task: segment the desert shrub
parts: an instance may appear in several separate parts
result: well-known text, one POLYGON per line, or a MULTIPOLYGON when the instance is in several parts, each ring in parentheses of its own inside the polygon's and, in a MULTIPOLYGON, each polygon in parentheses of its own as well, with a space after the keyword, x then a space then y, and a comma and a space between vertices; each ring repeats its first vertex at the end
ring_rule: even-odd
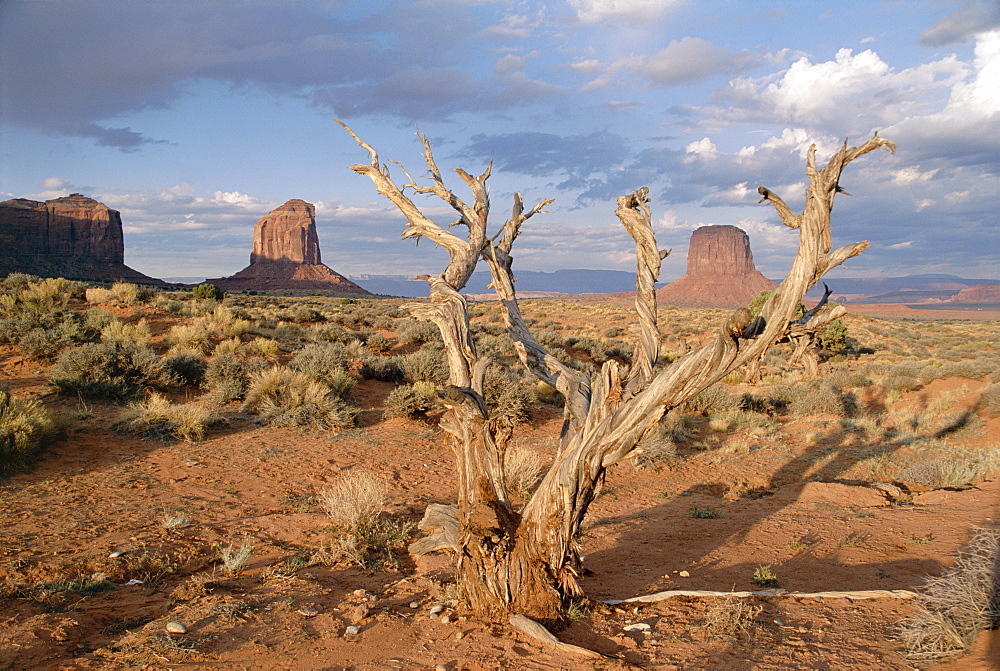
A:
POLYGON ((810 385, 804 389, 799 386, 788 395, 789 400, 788 409, 791 414, 798 416, 807 416, 819 414, 832 414, 845 417, 849 417, 855 414, 855 403, 852 395, 846 394, 835 388, 825 384, 810 385))
POLYGON ((345 343, 353 338, 352 334, 337 324, 320 324, 309 329, 306 333, 307 337, 312 340, 318 342, 334 342, 345 343))
POLYGON ((147 399, 135 403, 120 414, 114 425, 115 430, 150 438, 182 440, 188 442, 196 442, 204 437, 206 426, 213 417, 212 411, 204 406, 192 403, 182 404, 173 404, 161 394, 151 393, 147 399))
POLYGON ((85 344, 79 347, 64 351, 50 370, 50 382, 63 393, 77 394, 90 398, 128 399, 144 387, 160 385, 170 382, 165 367, 154 352, 148 348, 131 342, 104 342, 85 344))
POLYGON ((65 345, 66 341, 59 330, 42 328, 32 328, 24 333, 17 341, 18 348, 28 357, 36 361, 45 362, 54 360, 65 345))
POLYGON ((387 397, 384 404, 383 416, 387 418, 413 418, 424 414, 434 406, 435 400, 433 393, 433 386, 426 383, 400 385, 393 389, 387 397))
POLYGON ((430 322, 417 320, 406 320, 398 326, 397 333, 397 338, 400 343, 442 343, 440 332, 436 325, 430 322))
POLYGON ((210 335, 215 335, 225 337, 239 337, 249 332, 251 325, 249 321, 236 316, 230 308, 224 305, 218 305, 208 314, 198 317, 193 324, 196 328, 200 328, 210 335))
POLYGON ((528 410, 533 400, 532 394, 521 378, 509 371, 497 366, 490 366, 484 377, 484 396, 492 418, 505 418, 514 423, 526 421, 528 417, 528 410))
POLYGON ((758 566, 755 570, 752 577, 752 582, 759 587, 773 588, 779 587, 780 583, 777 575, 770 564, 758 566))
POLYGON ((280 346, 278 342, 271 339, 259 337, 255 337, 246 345, 246 349, 251 356, 258 356, 266 359, 270 361, 276 360, 280 351, 280 346))
POLYGON ((344 370, 348 362, 344 346, 339 343, 311 343, 298 351, 289 363, 290 368, 305 373, 314 379, 325 382, 333 373, 344 370))
POLYGON ((259 416, 262 421, 272 426, 304 426, 323 429, 337 429, 353 426, 357 411, 348 407, 339 399, 332 396, 327 386, 312 379, 306 374, 283 367, 275 367, 255 373, 251 378, 241 410, 259 416))
POLYGON ((632 458, 632 464, 636 469, 640 469, 655 466, 662 463, 669 462, 675 459, 677 455, 677 448, 671 436, 670 427, 662 422, 658 422, 645 433, 636 446, 635 454, 632 458))
POLYGON ((210 347, 209 334, 202 325, 196 324, 176 324, 170 328, 164 339, 166 343, 174 347, 198 352, 203 354, 208 352, 210 347))
POLYGON ((118 320, 110 321, 101 331, 101 340, 108 342, 132 342, 139 345, 147 345, 151 338, 151 334, 149 326, 145 319, 142 319, 134 325, 126 324, 118 320))
POLYGON ((256 357, 243 358, 230 354, 222 354, 211 359, 206 370, 204 383, 221 401, 229 401, 242 399, 248 389, 250 378, 255 374, 267 368, 268 364, 264 359, 256 357))
POLYGON ((192 291, 193 297, 197 299, 208 299, 218 301, 222 301, 226 296, 226 292, 225 292, 214 285, 209 283, 204 283, 195 287, 192 291))
POLYGON ((278 340, 284 340, 296 342, 302 339, 305 335, 305 330, 299 325, 292 323, 284 323, 277 326, 274 330, 274 338, 278 340))
POLYGON ((116 303, 123 305, 133 305, 140 302, 140 288, 136 284, 121 282, 113 284, 110 290, 109 302, 116 303))
POLYGON ((983 451, 965 450, 955 453, 940 453, 925 455, 914 459, 901 468, 896 475, 896 480, 906 483, 912 483, 936 489, 963 486, 983 477, 990 477, 1000 470, 1000 456, 994 448, 983 451))
POLYGON ((359 373, 363 379, 373 379, 381 381, 388 381, 395 382, 403 379, 403 370, 397 357, 383 356, 374 356, 365 359, 359 371, 359 373))
POLYGON ((380 333, 374 333, 367 338, 366 343, 367 347, 373 351, 379 353, 386 353, 392 349, 392 341, 388 338, 380 333))
POLYGON ((0 281, 0 293, 7 294, 17 294, 26 288, 31 284, 41 281, 40 277, 24 273, 11 273, 0 281))
POLYGON ((405 379, 411 383, 427 381, 442 384, 447 382, 449 371, 444 356, 440 351, 425 348, 399 358, 400 363, 405 379))
POLYGON ((48 411, 36 400, 15 400, 6 389, 0 389, 0 477, 26 470, 39 454, 59 434, 59 428, 48 411))
POLYGON ((85 299, 87 303, 96 304, 107 304, 111 302, 112 298, 112 292, 108 289, 99 287, 87 288, 85 294, 85 299))
POLYGON ((844 349, 848 344, 849 330, 847 326, 842 320, 838 318, 826 324, 817 330, 815 335, 817 345, 822 349, 835 352, 844 349))
MULTIPOLYGON (((512 340, 504 334, 499 336, 486 333, 475 336, 477 349, 481 355, 512 356, 516 354, 512 340)), ((557 350, 557 352, 562 351, 563 355, 570 356, 563 350, 557 350)))
POLYGON ((990 418, 1000 416, 1000 384, 994 383, 984 389, 980 397, 979 406, 990 418))
POLYGON ((707 414, 714 412, 736 409, 740 406, 741 401, 740 397, 730 394, 721 384, 715 384, 694 395, 683 403, 684 410, 691 413, 707 414))
POLYGON ((520 445, 514 445, 505 452, 503 465, 505 480, 508 491, 522 498, 527 498, 538 483, 542 472, 542 461, 540 457, 535 451, 520 445))
POLYGON ((200 385, 205 378, 207 363, 203 357, 187 353, 182 353, 165 359, 164 364, 169 374, 182 385, 200 385))
POLYGON ((291 321, 299 324, 314 323, 325 321, 325 319, 321 313, 314 309, 306 306, 299 306, 291 313, 291 321))
MULTIPOLYGON (((240 355, 245 351, 244 344, 240 338, 235 337, 222 340, 212 349, 212 357, 225 354, 240 355)), ((183 351, 182 347, 174 347, 171 351, 183 351)))
POLYGON ((929 578, 917 599, 918 613, 901 624, 900 639, 907 649, 909 658, 917 660, 932 660, 959 653, 967 649, 980 631, 998 626, 1000 620, 1000 529, 979 529, 970 544, 947 573, 939 577, 929 578))
POLYGON ((559 334, 554 331, 545 329, 541 329, 534 334, 537 342, 544 347, 548 349, 557 348, 561 348, 564 343, 564 338, 559 334))
POLYGON ((707 610, 705 620, 705 628, 710 638, 717 639, 736 639, 739 635, 749 633, 755 622, 756 617, 762 612, 764 606, 748 604, 746 600, 731 596, 727 596, 715 600, 707 610))
POLYGON ((353 531, 373 524, 387 502, 388 496, 388 483, 382 478, 360 470, 340 474, 328 485, 319 492, 319 502, 335 527, 345 531, 353 531))

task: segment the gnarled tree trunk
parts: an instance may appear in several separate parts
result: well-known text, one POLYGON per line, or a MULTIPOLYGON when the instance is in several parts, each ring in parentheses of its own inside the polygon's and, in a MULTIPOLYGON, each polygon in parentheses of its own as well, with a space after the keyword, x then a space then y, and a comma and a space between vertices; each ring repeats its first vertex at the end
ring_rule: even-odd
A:
MULTIPOLYGON (((894 151, 893 144, 877 136, 857 148, 844 145, 822 170, 815 166, 815 145, 809 149, 807 171, 810 180, 804 212, 796 216, 779 197, 760 186, 762 197, 774 205, 785 225, 799 231, 799 248, 789 274, 761 309, 762 320, 749 329, 749 311, 738 309, 725 321, 712 343, 692 351, 654 375, 659 346, 654 286, 665 252, 657 250, 645 188, 619 198, 616 213, 636 244, 638 337, 632 365, 627 368, 611 359, 592 377, 562 364, 535 340, 520 313, 514 289, 511 251, 523 223, 553 201, 545 200, 526 212, 519 194, 515 195, 512 215, 491 238, 486 235, 490 205, 486 187, 490 166, 478 177, 456 170, 475 196, 470 207, 445 186, 426 137, 420 136, 432 184, 418 187, 412 178, 399 188, 373 148, 340 123, 369 154, 371 161, 351 168, 371 178, 377 190, 391 200, 407 218, 405 237, 428 237, 449 252, 450 261, 442 275, 430 278, 430 301, 410 306, 411 312, 438 325, 443 337, 449 366, 449 386, 442 399, 447 409, 441 421, 458 462, 458 584, 473 611, 488 617, 517 613, 543 620, 556 620, 566 599, 583 594, 576 580, 581 524, 609 466, 635 453, 637 443, 663 414, 744 364, 758 360, 777 339, 794 333, 792 319, 805 293, 829 270, 866 249, 866 241, 831 250, 830 215, 842 170, 850 161, 881 146, 894 151), (522 511, 515 510, 507 494, 503 462, 513 430, 509 422, 489 415, 482 390, 487 360, 478 356, 470 331, 467 304, 461 292, 480 258, 486 260, 521 362, 537 377, 557 388, 565 396, 564 427, 556 460, 522 511), (438 196, 458 213, 457 224, 468 230, 460 238, 423 215, 404 190, 438 196)), ((806 333, 813 324, 801 325, 806 333)))

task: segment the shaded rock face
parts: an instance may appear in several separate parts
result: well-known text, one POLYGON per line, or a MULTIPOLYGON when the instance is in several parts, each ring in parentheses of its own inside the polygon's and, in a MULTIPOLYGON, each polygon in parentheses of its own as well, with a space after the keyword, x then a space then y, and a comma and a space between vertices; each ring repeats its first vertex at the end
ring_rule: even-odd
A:
POLYGON ((42 202, 25 199, 8 200, 0 203, 0 274, 22 272, 43 276, 59 276, 76 279, 122 280, 163 284, 124 265, 124 247, 121 214, 97 201, 79 194, 72 195, 42 202))
POLYGON ((326 292, 351 296, 368 296, 373 295, 321 263, 321 256, 315 221, 315 209, 312 204, 298 199, 292 199, 259 220, 254 227, 253 247, 249 266, 230 277, 205 280, 218 287, 231 292, 250 290, 260 291, 326 292))
POLYGON ((321 264, 320 248, 315 222, 315 209, 313 205, 298 199, 292 199, 259 220, 254 227, 253 250, 251 254, 251 265, 272 262, 317 265, 321 264))
POLYGON ((745 306, 762 291, 775 289, 777 285, 766 278, 755 268, 747 234, 740 228, 728 225, 703 226, 692 233, 689 247, 687 271, 682 278, 656 291, 659 303, 688 307, 719 307, 724 308, 745 306))

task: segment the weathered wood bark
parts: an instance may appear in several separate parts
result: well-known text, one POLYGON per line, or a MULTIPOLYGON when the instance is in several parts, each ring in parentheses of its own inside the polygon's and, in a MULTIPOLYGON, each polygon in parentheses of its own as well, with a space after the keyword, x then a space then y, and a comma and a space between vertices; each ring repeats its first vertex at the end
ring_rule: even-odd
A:
POLYGON ((515 196, 512 215, 491 238, 487 236, 489 166, 479 178, 457 170, 474 195, 474 205, 468 206, 445 187, 425 136, 420 135, 432 184, 420 188, 412 181, 398 188, 373 149, 341 124, 369 154, 371 162, 351 167, 365 176, 408 218, 404 237, 426 236, 448 251, 451 260, 442 275, 430 278, 430 301, 410 306, 414 313, 437 324, 444 338, 450 372, 441 427, 447 432, 458 462, 458 583, 472 610, 487 617, 518 613, 546 621, 556 619, 565 600, 583 593, 576 581, 581 524, 609 466, 633 454, 640 439, 669 410, 739 367, 759 358, 776 340, 789 334, 796 308, 807 290, 827 271, 868 247, 866 241, 831 250, 830 216, 842 169, 852 160, 881 146, 893 150, 893 144, 876 136, 856 149, 844 145, 822 170, 815 166, 815 146, 808 152, 809 185, 804 213, 796 216, 780 198, 761 186, 760 193, 775 206, 784 224, 799 231, 799 249, 789 274, 762 308, 764 324, 757 335, 744 337, 750 313, 742 308, 730 316, 712 343, 690 352, 654 376, 660 339, 656 321, 654 283, 667 252, 657 250, 645 188, 619 198, 616 213, 636 244, 638 336, 633 363, 628 369, 611 359, 593 377, 570 368, 549 354, 533 337, 520 312, 515 294, 511 252, 522 224, 552 201, 544 200, 526 213, 520 195, 515 196), (565 423, 556 460, 523 510, 516 512, 508 496, 504 476, 504 460, 512 429, 509 423, 490 417, 483 395, 483 377, 488 361, 478 357, 471 334, 465 300, 460 293, 480 257, 487 261, 519 359, 534 375, 557 388, 565 396, 565 423), (435 195, 455 209, 469 234, 464 240, 426 218, 403 190, 435 195))

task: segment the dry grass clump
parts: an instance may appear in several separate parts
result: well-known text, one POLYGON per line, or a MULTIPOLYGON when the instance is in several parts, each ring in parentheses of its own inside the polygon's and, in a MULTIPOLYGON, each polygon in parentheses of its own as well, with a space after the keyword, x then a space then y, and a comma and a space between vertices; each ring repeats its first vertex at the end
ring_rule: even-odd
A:
POLYGON ((979 403, 979 407, 986 412, 987 416, 992 418, 1000 416, 1000 384, 994 383, 983 390, 979 403))
POLYGON ((149 348, 130 342, 112 342, 90 343, 63 352, 49 372, 50 382, 64 393, 75 394, 90 398, 105 398, 126 399, 132 397, 143 387, 170 383, 170 378, 163 363, 153 351, 149 348))
POLYGON ((961 487, 980 479, 991 476, 1000 471, 1000 451, 995 448, 987 448, 982 450, 964 449, 957 452, 932 454, 917 458, 900 469, 895 479, 905 483, 913 483, 936 489, 955 487, 961 487))
POLYGON ((144 318, 135 324, 127 324, 118 320, 111 321, 101 329, 101 340, 104 342, 131 342, 141 345, 148 345, 151 338, 151 332, 148 323, 144 318))
POLYGON ((542 461, 540 457, 535 451, 520 445, 516 445, 509 448, 504 455, 503 465, 506 484, 509 491, 515 495, 526 499, 538 482, 542 472, 542 461))
POLYGON ((180 350, 186 350, 206 354, 210 348, 209 334, 201 325, 193 324, 177 324, 171 327, 165 336, 164 341, 171 346, 180 350))
POLYGON ((225 573, 230 576, 237 576, 245 569, 249 562, 254 547, 252 539, 245 537, 240 546, 237 547, 232 544, 221 550, 220 557, 225 573))
POLYGON ((214 420, 214 414, 209 408, 195 403, 173 404, 166 397, 154 392, 146 399, 133 404, 123 411, 115 422, 114 427, 120 431, 149 438, 171 439, 194 443, 204 438, 206 427, 214 420))
POLYGON ((715 600, 706 612, 705 625, 709 638, 730 640, 735 639, 742 634, 748 634, 754 625, 756 617, 762 612, 764 606, 748 604, 746 600, 731 596, 727 596, 715 600))
POLYGON ((329 387, 312 379, 304 373, 276 366, 256 373, 250 379, 242 411, 257 415, 266 423, 272 426, 306 426, 325 429, 337 429, 353 426, 356 412, 333 395, 329 387))
POLYGON ((909 658, 917 660, 932 660, 960 653, 969 647, 979 631, 997 626, 1000 622, 1000 529, 979 529, 969 546, 945 575, 928 579, 917 601, 920 612, 902 623, 900 639, 907 649, 909 658))
POLYGON ((642 436, 636 447, 635 454, 632 458, 632 464, 637 469, 651 467, 674 460, 677 456, 677 447, 672 437, 671 427, 661 421, 656 424, 642 436))
POLYGON ((336 527, 345 531, 354 531, 373 524, 386 503, 388 498, 388 484, 384 479, 368 472, 353 471, 341 474, 330 484, 319 492, 319 502, 336 527))
POLYGON ((25 470, 34 459, 59 433, 59 427, 47 410, 37 400, 18 400, 13 398, 6 389, 0 389, 0 476, 25 470))
POLYGON ((209 363, 205 373, 205 384, 221 402, 225 402, 242 399, 246 393, 252 377, 259 372, 266 369, 268 365, 264 359, 256 357, 246 358, 227 353, 213 357, 209 363))

